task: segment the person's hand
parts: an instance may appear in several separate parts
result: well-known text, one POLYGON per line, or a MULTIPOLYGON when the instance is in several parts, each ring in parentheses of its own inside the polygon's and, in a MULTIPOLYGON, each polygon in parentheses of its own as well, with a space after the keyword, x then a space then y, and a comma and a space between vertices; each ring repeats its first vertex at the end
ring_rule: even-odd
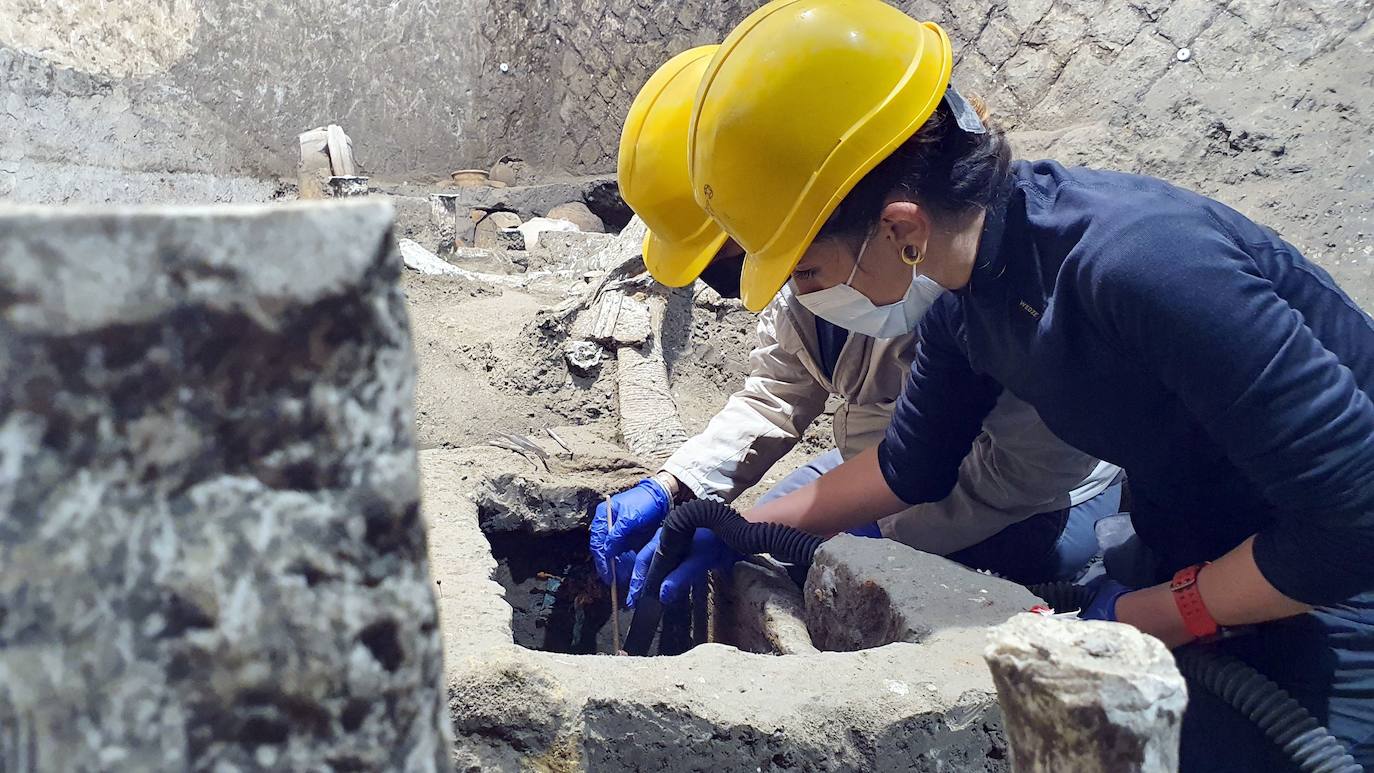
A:
POLYGON ((845 532, 847 534, 860 537, 873 538, 883 538, 877 522, 873 522, 865 525, 856 527, 845 532))
POLYGON ((1122 596, 1135 590, 1104 575, 1084 586, 1093 592, 1090 599, 1083 609, 1079 611, 1079 618, 1117 622, 1116 610, 1117 602, 1122 596))
MULTIPOLYGON (((659 597, 662 604, 671 605, 680 602, 691 587, 705 578, 708 571, 726 569, 742 557, 727 546, 710 529, 698 528, 694 534, 692 544, 687 556, 664 580, 660 588, 659 597)), ((642 592, 645 581, 662 533, 660 528, 648 543, 640 550, 635 564, 627 598, 627 605, 633 608, 642 592)))
POLYGON ((598 576, 604 584, 610 585, 610 561, 615 557, 617 578, 622 586, 627 582, 638 551, 652 535, 671 509, 671 499, 661 485, 652 479, 645 479, 632 488, 611 497, 614 518, 610 529, 607 523, 606 502, 601 502, 596 506, 590 529, 589 547, 598 576))

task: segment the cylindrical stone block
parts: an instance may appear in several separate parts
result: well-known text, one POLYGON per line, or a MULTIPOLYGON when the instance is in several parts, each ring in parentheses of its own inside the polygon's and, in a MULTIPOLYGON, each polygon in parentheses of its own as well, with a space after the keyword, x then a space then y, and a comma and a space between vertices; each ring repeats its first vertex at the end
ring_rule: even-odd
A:
POLYGON ((73 209, 19 208, 0 212, 0 714, 0 771, 446 770, 451 765, 439 635, 418 505, 417 462, 412 429, 414 365, 396 255, 390 246, 391 205, 361 201, 220 208, 73 209))
POLYGON ((1168 773, 1177 770, 1181 721, 1187 701, 1186 685, 1166 647, 1158 640, 1128 626, 1107 622, 1057 619, 1036 614, 1022 614, 991 630, 985 656, 994 678, 1012 752, 1012 767, 1018 773, 1168 773))

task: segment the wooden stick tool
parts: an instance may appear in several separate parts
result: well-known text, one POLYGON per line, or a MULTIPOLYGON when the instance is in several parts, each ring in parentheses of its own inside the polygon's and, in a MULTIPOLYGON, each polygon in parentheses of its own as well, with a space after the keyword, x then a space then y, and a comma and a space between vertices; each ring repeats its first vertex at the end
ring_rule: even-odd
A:
MULTIPOLYGON (((618 616, 618 583, 616 574, 617 556, 610 556, 609 561, 611 608, 611 619, 613 643, 613 654, 618 655, 622 654, 618 616)), ((612 497, 608 494, 605 499, 607 522, 607 533, 610 534, 614 526, 612 497)))

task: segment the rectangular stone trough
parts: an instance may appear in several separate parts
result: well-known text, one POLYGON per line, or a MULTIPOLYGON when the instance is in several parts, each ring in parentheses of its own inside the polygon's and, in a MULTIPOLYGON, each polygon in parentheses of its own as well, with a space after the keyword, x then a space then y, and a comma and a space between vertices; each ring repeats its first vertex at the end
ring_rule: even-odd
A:
POLYGON ((643 470, 609 461, 603 446, 560 429, 573 461, 552 457, 549 468, 497 449, 436 449, 420 452, 425 514, 444 639, 449 702, 456 738, 457 770, 773 770, 932 771, 1007 770, 1007 755, 996 694, 983 657, 988 624, 1007 618, 1005 610, 1031 598, 991 601, 979 586, 999 582, 964 571, 928 579, 967 602, 968 624, 942 619, 934 627, 890 613, 889 595, 867 577, 922 555, 892 542, 845 537, 821 551, 807 588, 821 605, 838 604, 870 616, 892 643, 874 646, 842 631, 866 622, 829 614, 837 643, 870 648, 850 652, 820 651, 808 642, 798 593, 781 574, 750 564, 739 566, 725 609, 746 623, 715 626, 747 647, 795 654, 763 654, 710 642, 673 657, 638 657, 547 652, 514 644, 513 606, 525 606, 493 578, 500 570, 490 544, 562 530, 585 534, 585 514, 600 494, 634 482, 643 470))

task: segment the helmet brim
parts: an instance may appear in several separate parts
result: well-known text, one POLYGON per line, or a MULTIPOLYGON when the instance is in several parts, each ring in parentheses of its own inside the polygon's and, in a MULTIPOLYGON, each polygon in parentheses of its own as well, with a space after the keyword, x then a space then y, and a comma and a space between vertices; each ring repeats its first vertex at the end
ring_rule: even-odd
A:
POLYGON ((727 234, 719 227, 712 224, 685 241, 673 242, 660 238, 651 231, 647 233, 643 246, 643 256, 646 267, 656 281, 670 287, 684 287, 695 281, 714 259, 728 238, 727 234))

